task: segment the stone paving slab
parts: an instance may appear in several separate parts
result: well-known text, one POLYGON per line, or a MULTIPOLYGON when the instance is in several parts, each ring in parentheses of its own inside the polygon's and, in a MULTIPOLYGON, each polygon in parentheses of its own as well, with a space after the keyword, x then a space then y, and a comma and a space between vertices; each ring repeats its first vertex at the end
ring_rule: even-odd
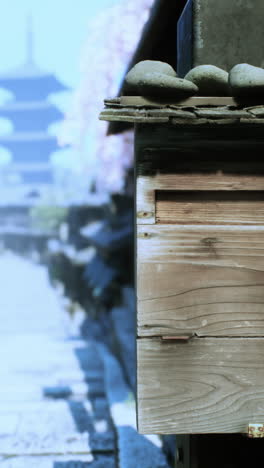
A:
POLYGON ((29 406, 21 406, 15 411, 11 408, 4 413, 0 413, 0 455, 52 453, 58 453, 62 454, 72 452, 77 453, 81 452, 90 454, 89 439, 89 434, 79 434, 76 430, 76 426, 69 410, 67 402, 63 401, 55 402, 50 402, 42 402, 37 405, 29 406))
POLYGON ((90 345, 81 339, 71 339, 66 327, 61 326, 64 322, 64 311, 48 281, 45 268, 10 254, 0 256, 0 281, 2 285, 0 297, 0 329, 0 468, 73 468, 90 466, 88 468, 113 467, 113 453, 115 442, 109 422, 109 418, 95 408, 90 396, 103 398, 102 366, 98 368, 92 348, 90 358, 91 362, 86 364, 85 368, 79 357, 87 354, 90 345), (59 391, 64 387, 69 388, 68 399, 45 397, 46 387, 53 387, 59 391), (93 455, 97 451, 111 453, 111 457, 104 458, 105 466, 93 455), (16 294, 13 293, 14 283, 17 287, 16 294))
MULTIPOLYGON (((28 456, 24 457, 16 457, 6 458, 4 457, 0 458, 0 467, 3 468, 67 468, 93 468, 92 465, 93 457, 90 455, 81 456, 79 455, 77 459, 76 456, 63 456, 51 455, 53 456, 33 457, 28 456)), ((107 468, 107 466, 103 467, 107 468)))
POLYGON ((0 300, 1 330, 0 328, 1 338, 8 333, 19 335, 23 333, 27 334, 28 332, 35 333, 51 334, 63 336, 62 324, 64 323, 62 317, 58 299, 50 287, 46 269, 42 266, 37 265, 11 254, 5 254, 0 256, 0 279, 1 289, 0 300), (32 303, 37 309, 32 309, 32 303))

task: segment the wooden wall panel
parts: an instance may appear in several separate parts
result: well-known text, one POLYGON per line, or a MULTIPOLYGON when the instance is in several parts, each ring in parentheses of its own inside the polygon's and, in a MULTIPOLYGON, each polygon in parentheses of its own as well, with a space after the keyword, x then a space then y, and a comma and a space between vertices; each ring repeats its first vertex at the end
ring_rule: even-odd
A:
POLYGON ((250 139, 245 136, 241 146, 241 133, 224 136, 221 130, 209 135, 201 129, 196 135, 175 129, 140 126, 137 130, 136 148, 137 187, 136 201, 137 221, 137 258, 138 380, 138 428, 141 433, 176 434, 212 434, 245 433, 249 423, 262 423, 264 418, 264 184, 263 145, 263 135, 258 134, 250 139), (192 335, 188 343, 174 338, 192 335), (161 340, 170 337, 175 339, 161 340))
POLYGON ((251 225, 255 226, 264 224, 264 191, 215 191, 209 190, 200 191, 156 191, 156 222, 163 224, 173 223, 174 224, 214 224, 251 225))
MULTIPOLYGON (((256 194, 249 194, 248 197, 251 201, 248 208, 252 211, 252 204, 254 197, 259 196, 258 200, 255 199, 256 205, 255 204, 254 214, 258 223, 263 222, 263 213, 259 211, 259 204, 262 203, 263 197, 260 192, 264 190, 264 176, 252 176, 228 174, 186 174, 167 174, 145 175, 141 175, 137 178, 136 195, 137 224, 155 224, 156 220, 156 192, 164 192, 168 198, 168 191, 180 191, 178 192, 195 191, 201 192, 208 191, 223 191, 223 197, 227 197, 224 192, 229 191, 241 192, 245 205, 246 201, 246 195, 242 192, 256 192, 256 194)), ((177 213, 174 209, 175 223, 177 223, 177 213)), ((188 213, 185 221, 189 222, 188 213)), ((179 222, 184 222, 182 217, 179 222)), ((233 219, 229 216, 229 220, 233 219)), ((169 222, 173 221, 171 218, 169 222)))
POLYGON ((138 336, 156 336, 171 334, 195 333, 200 336, 264 336, 264 227, 252 228, 216 226, 193 226, 157 225, 145 226, 139 225, 137 235, 137 286, 138 308, 138 336))
POLYGON ((243 339, 195 338, 186 344, 172 343, 162 343, 158 338, 152 339, 138 339, 138 418, 139 432, 146 434, 155 433, 160 434, 243 433, 247 431, 248 423, 262 423, 264 419, 264 338, 243 339))

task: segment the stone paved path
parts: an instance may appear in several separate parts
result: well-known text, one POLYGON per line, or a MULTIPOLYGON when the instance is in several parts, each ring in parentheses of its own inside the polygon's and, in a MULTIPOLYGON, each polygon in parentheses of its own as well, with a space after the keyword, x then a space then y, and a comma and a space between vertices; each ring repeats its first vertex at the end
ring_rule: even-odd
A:
POLYGON ((0 468, 77 468, 89 466, 91 468, 115 468, 115 437, 103 388, 102 377, 103 370, 93 347, 77 337, 71 337, 66 327, 62 326, 65 321, 65 314, 57 296, 49 284, 46 269, 9 253, 0 255, 0 468))

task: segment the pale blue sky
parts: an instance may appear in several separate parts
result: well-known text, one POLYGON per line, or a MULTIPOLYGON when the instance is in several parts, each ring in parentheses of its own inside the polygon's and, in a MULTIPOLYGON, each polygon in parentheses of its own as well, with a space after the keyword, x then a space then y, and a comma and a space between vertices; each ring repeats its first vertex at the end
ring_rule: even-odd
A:
MULTIPOLYGON (((55 73, 57 77, 73 89, 79 83, 79 68, 82 46, 87 37, 89 22, 102 10, 124 0, 4 0, 1 5, 0 26, 0 74, 25 63, 26 58, 27 44, 27 21, 30 13, 33 19, 34 39, 35 45, 34 50, 35 62, 41 69, 55 73)), ((65 112, 69 106, 71 101, 70 93, 62 93, 50 98, 65 112)), ((0 147, 0 162, 9 159, 7 151, 0 147)), ((0 133, 8 132, 8 123, 0 120, 0 133)), ((0 89, 0 104, 7 98, 0 89)), ((64 162, 67 166, 67 158, 65 154, 64 162)), ((63 164, 63 155, 59 158, 63 164)))
POLYGON ((5 0, 1 6, 0 25, 0 72, 24 63, 26 51, 26 30, 27 16, 31 12, 33 17, 35 36, 35 54, 36 60, 40 67, 57 73, 70 86, 76 85, 78 81, 79 62, 81 46, 87 35, 87 30, 90 19, 104 8, 112 5, 121 0, 5 0))

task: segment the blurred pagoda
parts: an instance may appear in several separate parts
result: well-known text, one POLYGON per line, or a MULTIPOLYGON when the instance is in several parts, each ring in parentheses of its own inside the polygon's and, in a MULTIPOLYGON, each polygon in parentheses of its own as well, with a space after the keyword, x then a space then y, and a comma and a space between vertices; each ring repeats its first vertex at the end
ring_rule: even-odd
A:
POLYGON ((8 170, 9 174, 15 174, 19 179, 21 184, 33 189, 52 184, 53 180, 50 159, 50 155, 59 149, 56 136, 48 134, 48 126, 64 117, 62 112, 47 99, 50 94, 69 89, 58 81, 54 75, 43 71, 36 66, 33 52, 34 46, 32 22, 29 17, 27 37, 27 59, 24 65, 14 70, 0 75, 0 87, 5 89, 12 93, 13 97, 0 107, 0 116, 11 121, 13 125, 13 133, 0 135, 0 144, 11 153, 12 159, 8 170))

